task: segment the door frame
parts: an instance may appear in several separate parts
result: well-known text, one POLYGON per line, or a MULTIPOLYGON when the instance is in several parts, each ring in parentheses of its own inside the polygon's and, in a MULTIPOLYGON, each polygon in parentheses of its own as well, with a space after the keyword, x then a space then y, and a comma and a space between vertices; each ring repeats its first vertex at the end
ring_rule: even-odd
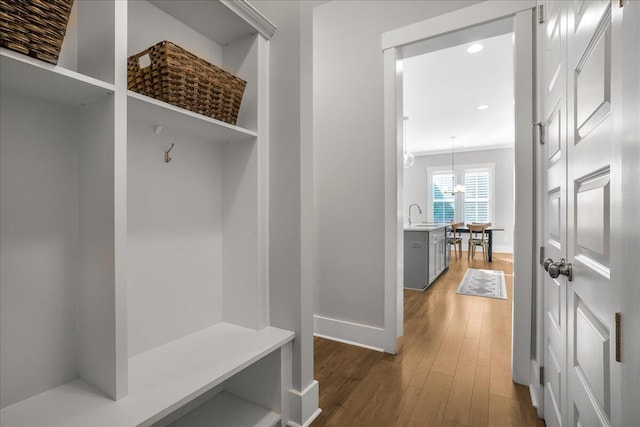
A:
POLYGON ((490 0, 384 33, 382 37, 382 48, 384 56, 384 73, 385 183, 384 187, 385 201, 385 314, 384 319, 385 341, 385 351, 392 353, 397 351, 397 338, 403 334, 403 214, 402 210, 403 174, 402 121, 402 70, 395 68, 403 46, 451 32, 508 17, 514 17, 514 31, 517 25, 529 25, 530 31, 526 38, 518 43, 529 43, 529 49, 516 50, 514 57, 517 65, 515 70, 516 124, 516 191, 530 191, 526 200, 519 200, 515 212, 516 229, 514 247, 514 283, 519 283, 513 299, 512 370, 514 382, 529 386, 531 375, 532 296, 535 283, 534 247, 536 243, 535 180, 534 114, 535 46, 532 10, 536 8, 536 0, 518 1, 495 1, 490 0), (515 19, 516 15, 527 10, 519 18, 515 19), (518 228, 517 224, 529 225, 518 228))

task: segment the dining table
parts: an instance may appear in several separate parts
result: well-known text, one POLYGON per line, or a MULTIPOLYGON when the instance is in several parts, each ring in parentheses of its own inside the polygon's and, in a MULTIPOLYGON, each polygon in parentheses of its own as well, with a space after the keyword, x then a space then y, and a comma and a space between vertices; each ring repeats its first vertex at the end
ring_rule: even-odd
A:
MULTIPOLYGON (((504 231, 504 228, 496 227, 489 227, 484 230, 488 236, 488 247, 487 258, 489 262, 492 262, 492 256, 493 232, 500 231, 504 231)), ((469 229, 465 226, 455 228, 457 233, 464 233, 469 234, 469 229)))

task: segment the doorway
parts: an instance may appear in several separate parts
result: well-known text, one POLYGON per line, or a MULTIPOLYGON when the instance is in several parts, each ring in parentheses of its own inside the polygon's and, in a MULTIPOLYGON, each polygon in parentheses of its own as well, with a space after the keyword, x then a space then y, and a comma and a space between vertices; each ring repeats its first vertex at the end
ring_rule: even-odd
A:
POLYGON ((383 47, 385 58, 385 137, 387 142, 385 151, 386 237, 386 293, 385 306, 390 322, 394 322, 396 334, 388 343, 387 351, 395 352, 395 339, 402 335, 403 301, 403 228, 404 212, 402 199, 403 189, 403 147, 402 132, 403 114, 402 91, 402 69, 397 65, 410 45, 426 45, 436 37, 501 19, 510 22, 514 30, 515 74, 514 97, 516 146, 515 151, 515 193, 516 197, 514 245, 514 285, 514 306, 512 346, 513 381, 529 385, 531 379, 532 287, 533 267, 532 263, 535 238, 534 221, 533 173, 534 169, 533 120, 533 15, 532 10, 536 2, 492 3, 471 6, 463 10, 383 34, 383 47), (517 226, 526 223, 526 228, 517 226))
POLYGON ((426 290, 447 268, 450 251, 443 224, 458 224, 456 236, 460 243, 453 255, 460 258, 466 250, 469 235, 466 225, 470 223, 489 224, 484 244, 477 246, 477 255, 491 263, 493 253, 513 253, 514 215, 514 167, 515 119, 514 114, 513 19, 507 18, 402 47, 403 127, 404 167, 403 173, 404 285, 406 289, 426 290), (422 245, 425 233, 429 233, 429 244, 422 245), (445 266, 432 261, 445 260, 445 266))

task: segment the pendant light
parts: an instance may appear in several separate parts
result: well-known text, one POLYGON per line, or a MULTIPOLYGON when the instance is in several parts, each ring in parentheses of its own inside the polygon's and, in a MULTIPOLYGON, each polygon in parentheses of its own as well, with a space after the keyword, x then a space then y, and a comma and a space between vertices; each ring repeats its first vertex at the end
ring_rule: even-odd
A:
POLYGON ((406 144, 406 139, 407 131, 406 129, 407 125, 406 123, 409 118, 410 117, 403 117, 403 151, 404 165, 404 169, 409 168, 413 165, 415 161, 415 157, 413 153, 407 151, 406 144))
POLYGON ((460 184, 456 184, 455 163, 455 137, 453 136, 451 137, 452 153, 452 160, 453 182, 454 186, 453 190, 453 194, 458 194, 465 193, 466 189, 464 185, 460 184))
POLYGON ((402 150, 404 154, 404 168, 409 169, 414 164, 416 160, 416 156, 414 156, 412 152, 407 151, 407 120, 409 120, 409 117, 402 117, 402 150))
POLYGON ((404 168, 408 169, 416 162, 416 158, 412 153, 407 151, 407 120, 409 120, 409 117, 402 117, 402 150, 404 154, 404 168))

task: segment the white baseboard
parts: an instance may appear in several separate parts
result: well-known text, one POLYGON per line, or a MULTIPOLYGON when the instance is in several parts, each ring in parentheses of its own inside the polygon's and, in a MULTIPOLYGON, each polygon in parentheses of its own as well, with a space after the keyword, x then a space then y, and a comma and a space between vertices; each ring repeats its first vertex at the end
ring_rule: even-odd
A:
POLYGON ((513 246, 504 246, 494 245, 492 249, 493 253, 508 253, 513 254, 513 246))
POLYGON ((385 343, 385 332, 383 328, 374 327, 341 320, 314 315, 314 335, 320 337, 352 345, 354 345, 378 351, 384 351, 385 343))
POLYGON ((322 411, 318 406, 319 404, 319 382, 314 380, 309 386, 302 391, 290 390, 289 394, 290 406, 290 419, 288 423, 291 427, 308 427, 322 411))
POLYGON ((317 337, 342 343, 359 347, 379 352, 384 352, 384 350, 380 348, 373 347, 359 343, 341 339, 334 337, 330 336, 326 336, 321 334, 314 333, 314 336, 317 337))
MULTIPOLYGON (((514 250, 513 249, 513 245, 503 245, 505 246, 493 244, 492 251, 495 255, 495 253, 506 253, 513 254, 514 250)), ((466 243, 463 243, 463 247, 462 250, 466 252, 468 248, 466 243)), ((476 253, 481 253, 483 249, 478 249, 476 253)))

